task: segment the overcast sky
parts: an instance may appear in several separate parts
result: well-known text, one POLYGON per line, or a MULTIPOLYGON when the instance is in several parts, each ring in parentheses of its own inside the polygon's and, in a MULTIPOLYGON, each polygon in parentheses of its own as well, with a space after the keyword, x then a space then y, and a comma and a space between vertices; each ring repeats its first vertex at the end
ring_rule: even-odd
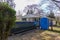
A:
MULTIPOLYGON (((16 11, 20 10, 22 13, 23 10, 27 5, 38 4, 42 1, 40 0, 15 0, 16 7, 15 8, 16 11)), ((45 9, 46 9, 46 5, 49 3, 46 4, 46 3, 41 7, 45 9)), ((45 10, 45 12, 47 11, 49 10, 45 10)), ((43 1, 44 1, 45 0, 43 0, 43 1)))
POLYGON ((25 6, 33 4, 38 4, 39 2, 39 0, 15 0, 16 8, 15 6, 16 11, 20 10, 21 12, 23 10, 25 6))

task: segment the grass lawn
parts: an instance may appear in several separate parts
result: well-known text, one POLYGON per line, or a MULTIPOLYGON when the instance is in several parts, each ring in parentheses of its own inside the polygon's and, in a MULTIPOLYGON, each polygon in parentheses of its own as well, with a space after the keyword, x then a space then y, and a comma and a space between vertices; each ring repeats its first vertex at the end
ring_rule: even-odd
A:
POLYGON ((53 31, 52 32, 49 27, 49 30, 47 30, 41 33, 42 37, 43 40, 60 40, 60 27, 53 27, 53 31))
MULTIPOLYGON (((60 33, 60 27, 53 27, 53 31, 52 32, 60 33)), ((49 31, 51 31, 51 27, 49 27, 49 31)))

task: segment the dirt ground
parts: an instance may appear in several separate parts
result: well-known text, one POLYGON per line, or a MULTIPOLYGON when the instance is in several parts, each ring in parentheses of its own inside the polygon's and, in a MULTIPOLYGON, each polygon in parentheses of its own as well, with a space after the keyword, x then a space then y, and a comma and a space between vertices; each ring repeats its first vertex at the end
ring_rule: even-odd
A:
POLYGON ((45 30, 36 29, 32 30, 22 33, 14 35, 9 37, 8 40, 60 40, 60 33, 51 31, 45 30))

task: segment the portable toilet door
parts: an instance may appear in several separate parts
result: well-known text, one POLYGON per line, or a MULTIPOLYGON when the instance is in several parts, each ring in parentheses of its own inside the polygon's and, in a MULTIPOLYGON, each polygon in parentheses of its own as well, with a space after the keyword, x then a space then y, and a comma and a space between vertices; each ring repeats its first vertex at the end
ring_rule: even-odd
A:
POLYGON ((49 28, 49 19, 45 17, 41 18, 40 19, 40 28, 43 30, 48 30, 49 28))

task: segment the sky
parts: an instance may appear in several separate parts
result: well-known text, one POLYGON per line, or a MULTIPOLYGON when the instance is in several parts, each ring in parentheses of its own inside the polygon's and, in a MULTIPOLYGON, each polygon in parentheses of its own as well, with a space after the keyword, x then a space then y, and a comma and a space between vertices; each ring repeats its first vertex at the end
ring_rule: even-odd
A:
POLYGON ((39 2, 39 0, 15 0, 16 7, 15 8, 16 11, 20 10, 21 12, 27 5, 38 4, 39 2))
MULTIPOLYGON (((50 1, 46 0, 45 1, 43 0, 15 0, 16 7, 15 8, 16 11, 20 10, 22 13, 24 9, 27 5, 38 4, 40 4, 42 1, 42 4, 45 4, 40 7, 46 12, 49 12, 49 10, 47 10, 47 6, 50 4, 53 4, 48 2, 50 1)), ((59 10, 55 7, 53 7, 55 11, 54 12, 57 10, 55 9, 59 10)))

